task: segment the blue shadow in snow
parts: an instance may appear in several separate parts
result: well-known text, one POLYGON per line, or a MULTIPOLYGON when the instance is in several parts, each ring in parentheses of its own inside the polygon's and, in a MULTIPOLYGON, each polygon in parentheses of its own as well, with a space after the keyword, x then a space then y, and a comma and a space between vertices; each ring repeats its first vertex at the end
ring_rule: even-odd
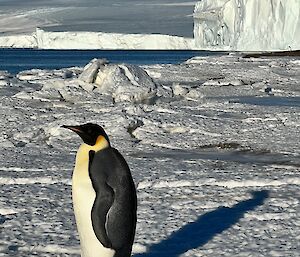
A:
POLYGON ((166 239, 149 247, 146 253, 135 254, 134 257, 177 257, 191 249, 194 249, 204 245, 215 236, 221 233, 239 221, 246 212, 254 210, 258 206, 262 205, 267 197, 268 199, 268 191, 254 191, 252 194, 252 198, 239 203, 230 208, 228 207, 221 207, 213 211, 200 216, 196 221, 188 224, 172 234, 166 239))

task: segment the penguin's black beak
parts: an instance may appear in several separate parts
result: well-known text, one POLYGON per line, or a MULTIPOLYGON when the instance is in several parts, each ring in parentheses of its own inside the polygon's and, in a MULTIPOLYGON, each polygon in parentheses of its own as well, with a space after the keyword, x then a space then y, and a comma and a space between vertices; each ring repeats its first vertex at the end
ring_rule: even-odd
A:
POLYGON ((65 128, 73 131, 79 135, 83 134, 84 133, 80 126, 73 126, 63 125, 62 128, 65 128))
POLYGON ((63 125, 62 128, 65 128, 71 130, 80 136, 84 143, 89 144, 87 145, 93 146, 95 145, 100 135, 101 136, 102 136, 109 142, 108 136, 106 134, 104 130, 101 126, 92 123, 88 123, 86 124, 74 126, 67 125, 63 125))
POLYGON ((63 125, 62 128, 65 128, 71 130, 79 135, 84 142, 85 143, 90 145, 94 145, 94 140, 95 142, 93 135, 89 135, 91 134, 83 127, 85 126, 75 126, 63 125))

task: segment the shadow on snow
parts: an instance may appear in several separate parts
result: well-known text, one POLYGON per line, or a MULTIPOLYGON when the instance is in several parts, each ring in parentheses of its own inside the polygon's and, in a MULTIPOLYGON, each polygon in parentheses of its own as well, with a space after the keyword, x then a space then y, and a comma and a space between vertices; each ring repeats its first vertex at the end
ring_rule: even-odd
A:
POLYGON ((221 207, 213 211, 204 214, 198 218, 195 222, 189 223, 177 231, 173 232, 168 238, 160 242, 149 247, 146 253, 135 254, 134 257, 177 257, 191 249, 195 249, 204 245, 216 235, 221 233, 239 221, 246 212, 254 210, 258 206, 262 205, 267 197, 268 199, 268 191, 252 191, 253 198, 241 202, 231 207, 221 207))

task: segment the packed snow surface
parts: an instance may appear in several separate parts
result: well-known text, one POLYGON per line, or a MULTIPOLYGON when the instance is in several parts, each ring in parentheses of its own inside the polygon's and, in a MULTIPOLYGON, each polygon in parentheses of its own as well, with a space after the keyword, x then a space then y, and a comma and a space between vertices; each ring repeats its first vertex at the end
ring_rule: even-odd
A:
POLYGON ((296 58, 243 58, 239 56, 230 55, 215 57, 196 57, 180 65, 156 65, 140 67, 126 64, 110 64, 106 61, 94 59, 84 67, 76 67, 57 70, 37 70, 23 71, 14 76, 4 71, 0 71, 0 114, 1 118, 0 137, 0 256, 38 256, 49 257, 80 256, 79 241, 75 225, 71 196, 71 179, 76 151, 82 140, 72 132, 62 129, 60 125, 93 122, 103 125, 114 146, 123 154, 129 164, 137 187, 138 203, 138 221, 133 253, 134 257, 201 257, 231 256, 280 257, 299 256, 300 222, 300 110, 300 60, 296 58))
POLYGON ((13 35, 0 37, 0 47, 25 48, 52 49, 129 49, 135 49, 158 50, 166 50, 170 49, 174 50, 179 49, 195 49, 194 39, 160 34, 128 34, 114 33, 92 32, 48 32, 41 29, 36 29, 36 32, 31 35, 13 35))
POLYGON ((194 12, 194 35, 196 46, 203 49, 216 49, 246 51, 267 51, 290 50, 300 50, 300 0, 202 0, 196 4, 194 12))

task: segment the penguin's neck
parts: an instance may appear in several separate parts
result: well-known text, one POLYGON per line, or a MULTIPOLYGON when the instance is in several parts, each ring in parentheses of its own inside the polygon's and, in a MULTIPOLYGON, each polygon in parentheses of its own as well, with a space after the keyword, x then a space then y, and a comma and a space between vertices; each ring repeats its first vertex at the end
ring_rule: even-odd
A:
POLYGON ((103 149, 110 147, 110 145, 108 141, 102 136, 98 136, 97 141, 96 139, 96 144, 92 146, 84 143, 79 147, 76 158, 76 165, 79 165, 85 162, 88 162, 89 156, 89 152, 92 151, 97 152, 103 149))

